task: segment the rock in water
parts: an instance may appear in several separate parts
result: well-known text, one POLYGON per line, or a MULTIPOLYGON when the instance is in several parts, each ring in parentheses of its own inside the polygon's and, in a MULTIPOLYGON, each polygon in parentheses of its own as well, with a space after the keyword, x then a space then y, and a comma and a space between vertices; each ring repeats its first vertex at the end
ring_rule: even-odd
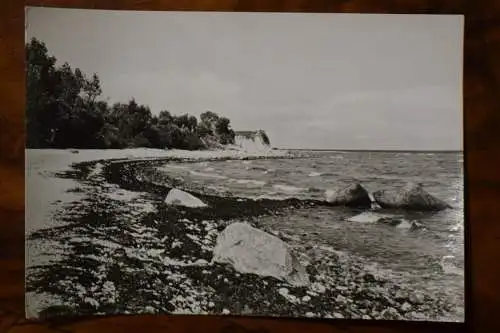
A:
POLYGON ((176 189, 172 189, 168 194, 164 202, 169 205, 174 205, 187 207, 196 208, 207 207, 207 205, 199 199, 192 195, 188 193, 181 190, 176 189))
POLYGON ((395 208, 408 210, 431 211, 439 211, 452 207, 443 201, 433 196, 424 190, 422 184, 417 184, 415 185, 411 184, 404 189, 397 191, 389 191, 383 190, 374 192, 373 195, 376 202, 383 208, 395 208))
POLYGON ((372 203, 371 199, 369 194, 363 186, 358 183, 355 183, 341 189, 333 191, 326 191, 326 201, 332 204, 336 205, 352 207, 359 207, 370 208, 372 203))
POLYGON ((231 264, 237 271, 244 273, 251 273, 263 276, 269 276, 284 280, 295 286, 301 286, 309 284, 309 277, 305 269, 294 256, 284 242, 278 238, 244 223, 237 222, 230 225, 224 229, 218 237, 213 253, 213 261, 215 262, 231 264))

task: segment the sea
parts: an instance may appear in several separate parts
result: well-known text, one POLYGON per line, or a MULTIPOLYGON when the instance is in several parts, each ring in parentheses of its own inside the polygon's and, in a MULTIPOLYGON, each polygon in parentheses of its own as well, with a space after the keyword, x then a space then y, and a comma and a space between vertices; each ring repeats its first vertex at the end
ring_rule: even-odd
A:
POLYGON ((238 160, 191 163, 168 163, 162 167, 168 174, 202 186, 214 194, 226 196, 279 199, 286 198, 313 199, 324 200, 329 191, 357 182, 370 191, 398 189, 410 183, 421 183, 426 191, 451 205, 451 209, 435 213, 392 213, 373 211, 358 211, 350 209, 319 208, 296 210, 284 216, 271 216, 262 218, 262 223, 280 232, 295 236, 310 244, 327 246, 347 255, 358 258, 366 263, 366 268, 377 272, 397 283, 434 294, 444 296, 455 304, 459 316, 463 315, 464 303, 464 189, 463 152, 455 152, 302 151, 300 151, 300 157, 290 159, 238 160), (402 221, 398 225, 381 223, 379 219, 393 214, 402 221))

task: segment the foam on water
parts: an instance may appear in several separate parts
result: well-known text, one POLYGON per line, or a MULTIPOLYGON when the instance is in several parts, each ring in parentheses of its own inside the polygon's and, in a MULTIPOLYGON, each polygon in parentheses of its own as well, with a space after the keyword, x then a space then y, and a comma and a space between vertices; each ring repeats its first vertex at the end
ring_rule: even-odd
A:
POLYGON ((227 179, 228 177, 221 175, 213 173, 206 173, 194 171, 190 171, 190 174, 194 176, 204 177, 208 178, 221 179, 227 179))
POLYGON ((371 212, 364 212, 362 213, 354 216, 347 219, 347 220, 351 222, 364 223, 374 223, 378 221, 382 217, 378 214, 371 212))
POLYGON ((265 181, 261 181, 252 179, 231 179, 229 181, 231 182, 235 182, 239 184, 253 185, 258 186, 263 186, 267 183, 265 181))
POLYGON ((322 173, 320 172, 311 172, 310 174, 309 172, 309 177, 317 177, 322 175, 322 173))
POLYGON ((385 218, 397 218, 397 216, 388 214, 383 214, 370 211, 367 211, 351 217, 347 219, 347 220, 351 222, 364 223, 373 223, 378 222, 380 219, 385 218))
POLYGON ((273 185, 273 188, 277 190, 281 191, 288 194, 297 194, 305 190, 304 188, 294 187, 296 186, 284 185, 279 184, 277 185, 273 185))
POLYGON ((456 266, 452 261, 456 258, 452 255, 445 255, 441 260, 440 265, 443 270, 444 273, 447 274, 453 275, 464 276, 464 270, 456 266))
POLYGON ((402 219, 400 223, 396 226, 396 228, 401 229, 408 229, 412 228, 413 224, 410 222, 404 219, 402 219))

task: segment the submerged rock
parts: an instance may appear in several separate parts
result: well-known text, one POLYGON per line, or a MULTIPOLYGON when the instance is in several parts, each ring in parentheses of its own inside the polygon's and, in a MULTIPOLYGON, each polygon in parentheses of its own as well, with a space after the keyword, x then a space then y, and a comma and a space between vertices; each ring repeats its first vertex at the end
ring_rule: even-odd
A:
POLYGON ((343 188, 336 190, 328 190, 326 193, 326 200, 327 202, 335 205, 351 207, 359 207, 370 208, 372 204, 372 200, 370 199, 370 195, 366 189, 361 185, 359 183, 355 183, 343 188))
POLYGON ((231 264, 236 270, 242 273, 251 273, 263 276, 269 276, 284 280, 293 285, 298 286, 308 285, 309 281, 309 277, 305 269, 298 261, 284 242, 278 238, 263 231, 252 227, 245 223, 233 223, 223 230, 217 239, 216 245, 213 252, 213 260, 214 262, 231 264))
POLYGON ((181 190, 176 189, 172 189, 168 194, 164 202, 169 205, 174 205, 187 207, 196 208, 207 207, 207 205, 199 199, 192 195, 188 193, 181 190))
POLYGON ((394 208, 410 210, 431 211, 437 211, 452 208, 447 203, 433 196, 424 190, 422 184, 412 184, 401 190, 395 191, 382 190, 374 192, 373 196, 376 202, 383 208, 394 208))

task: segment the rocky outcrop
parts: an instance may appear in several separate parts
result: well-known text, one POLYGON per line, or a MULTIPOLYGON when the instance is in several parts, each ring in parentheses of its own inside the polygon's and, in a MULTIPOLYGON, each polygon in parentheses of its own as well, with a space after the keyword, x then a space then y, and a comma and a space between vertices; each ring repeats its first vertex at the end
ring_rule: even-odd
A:
POLYGON ((371 199, 369 194, 363 186, 358 183, 355 183, 340 189, 334 190, 330 190, 326 192, 326 201, 333 205, 364 208, 370 208, 372 203, 371 199))
POLYGON ((284 242, 278 238, 263 231, 255 228, 245 223, 234 223, 225 228, 218 237, 213 253, 213 262, 226 263, 232 265, 234 269, 242 273, 251 273, 263 276, 270 276, 287 282, 295 286, 301 286, 309 284, 309 277, 305 269, 299 262, 284 242))
POLYGON ((410 184, 404 189, 392 191, 386 190, 377 191, 373 193, 374 199, 381 208, 386 208, 421 211, 439 211, 452 207, 445 202, 435 197, 424 190, 422 184, 410 184))
POLYGON ((192 195, 188 193, 178 189, 171 189, 166 198, 164 202, 169 205, 181 206, 193 208, 197 208, 208 207, 204 202, 192 195))

